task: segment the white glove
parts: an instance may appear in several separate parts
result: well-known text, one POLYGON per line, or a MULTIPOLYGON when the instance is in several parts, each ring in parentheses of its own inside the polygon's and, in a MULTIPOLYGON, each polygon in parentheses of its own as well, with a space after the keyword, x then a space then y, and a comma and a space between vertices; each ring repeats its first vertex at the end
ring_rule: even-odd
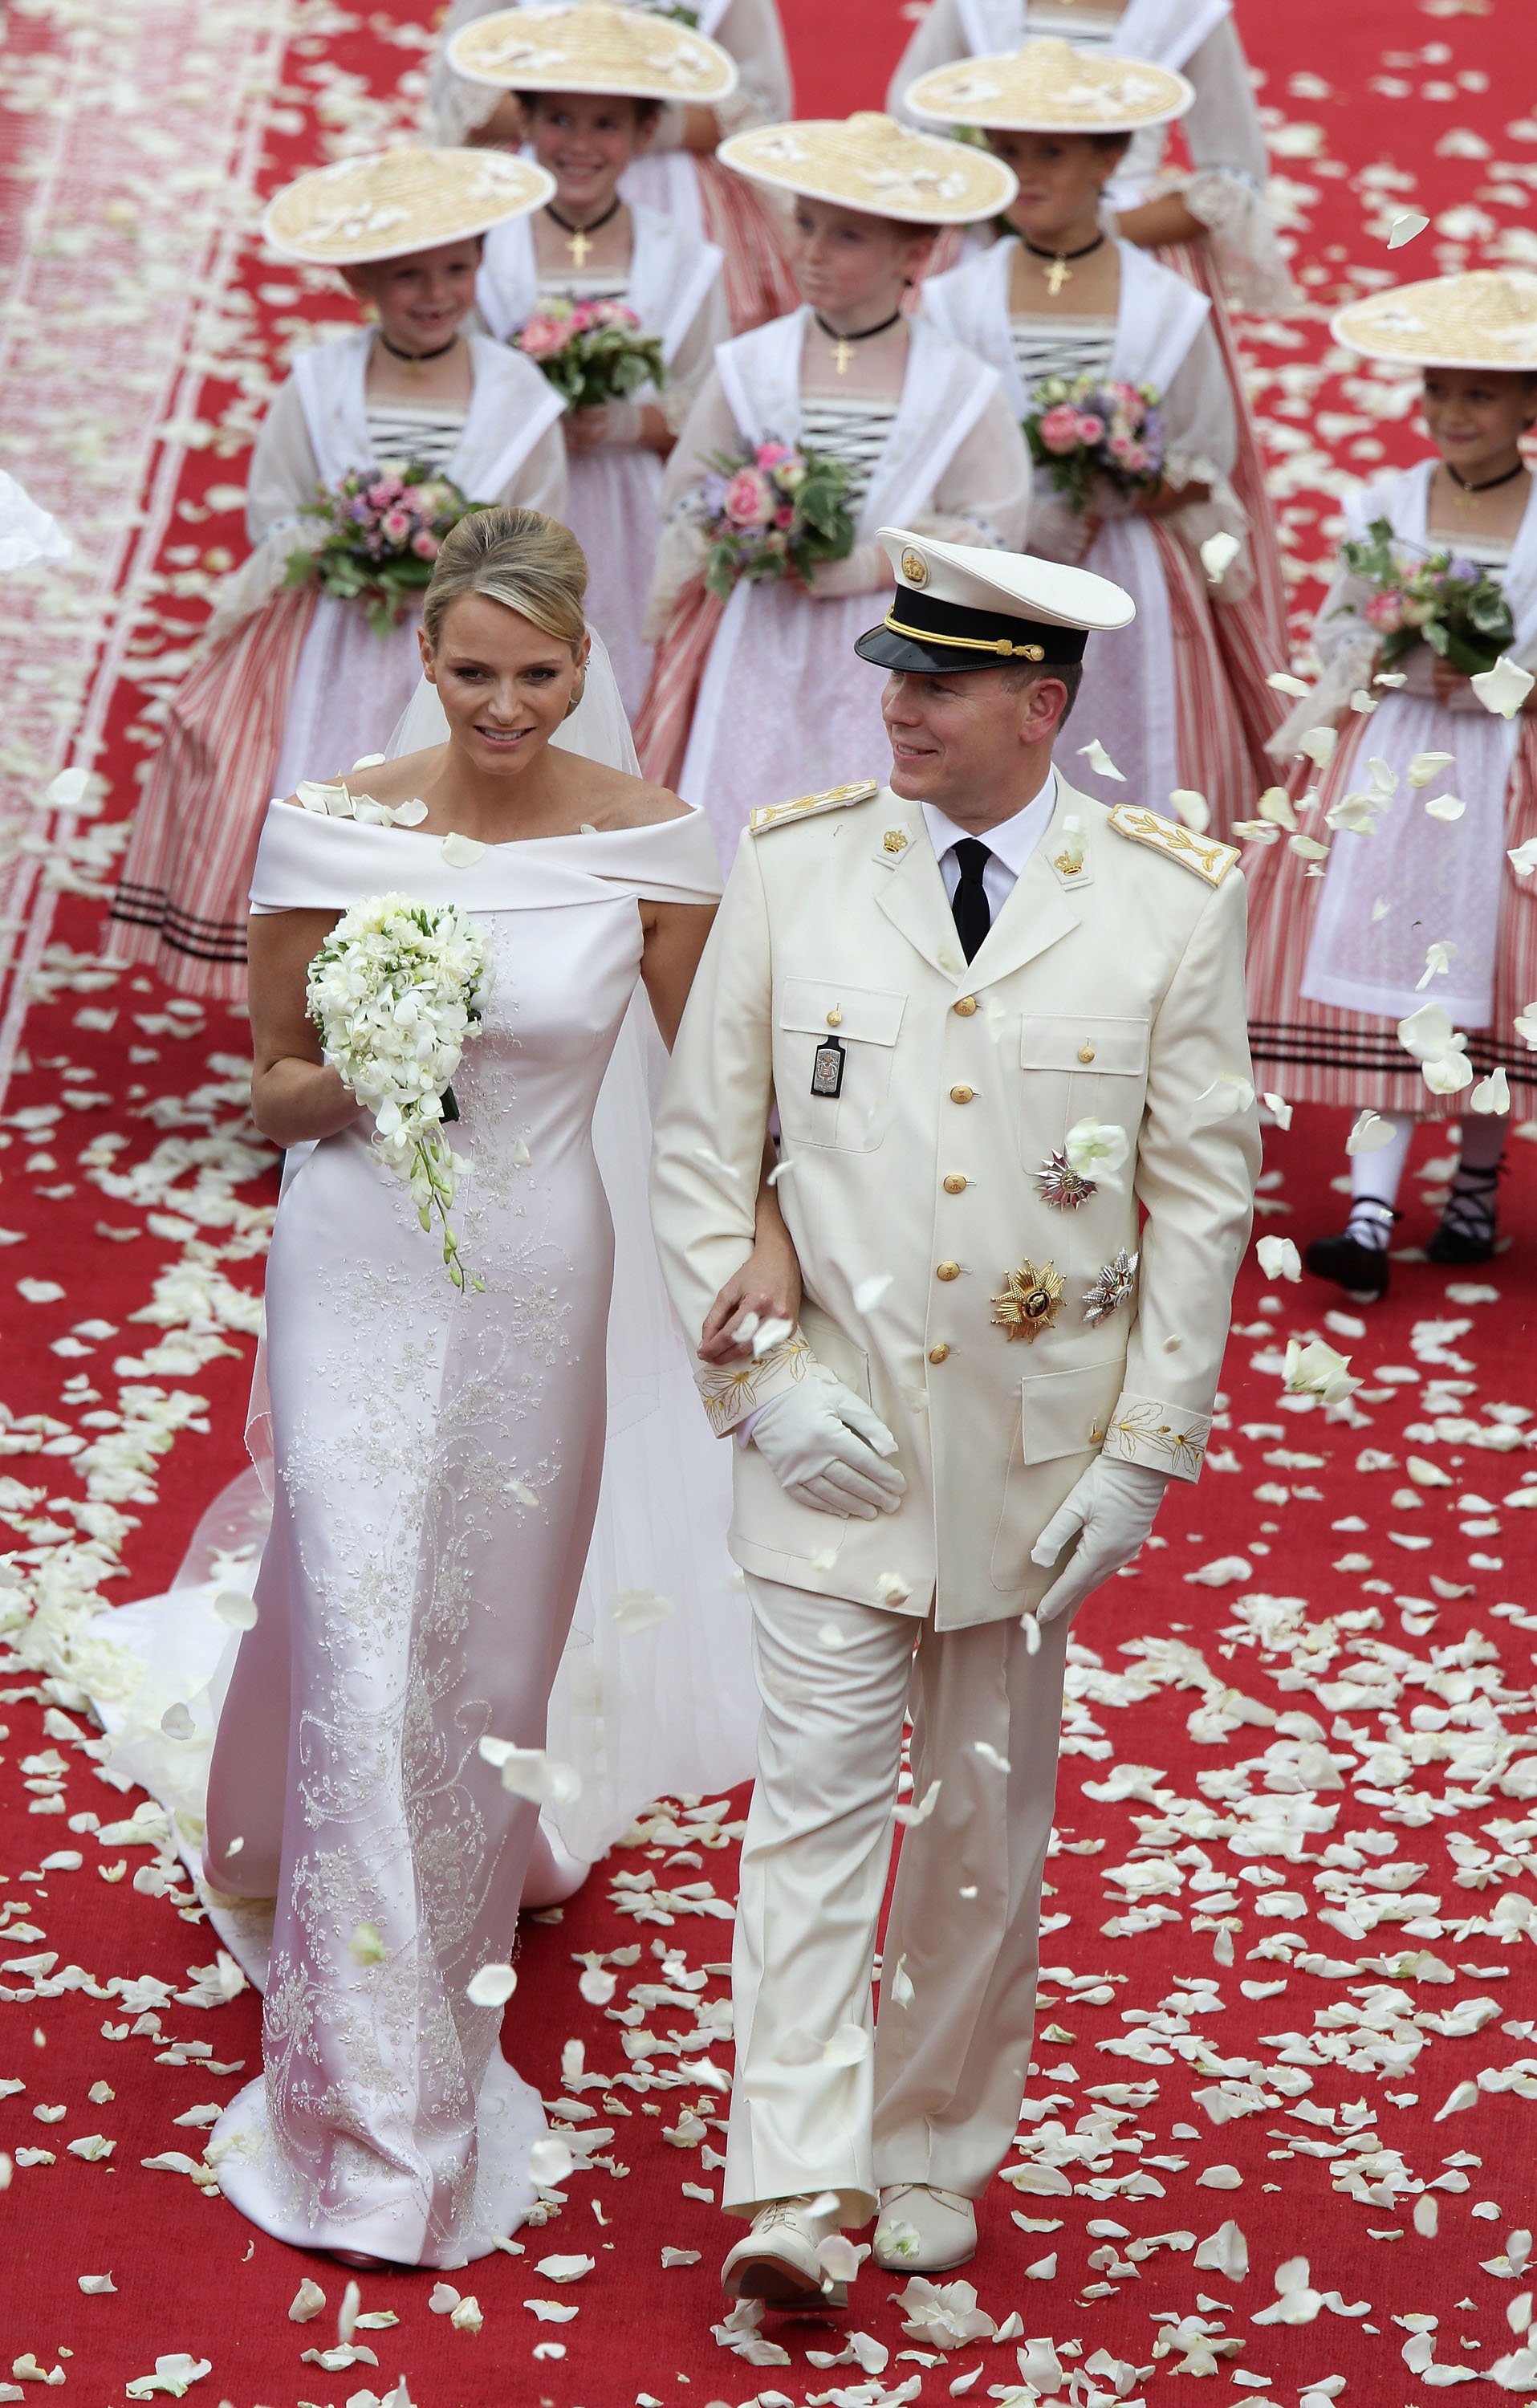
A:
POLYGON ((1043 1625, 1072 1612, 1098 1587, 1131 1559, 1149 1535, 1166 1487, 1168 1475, 1141 1464, 1108 1459, 1098 1455, 1045 1526, 1031 1552, 1031 1561, 1046 1568, 1056 1563, 1065 1545, 1081 1530, 1083 1535, 1069 1565, 1042 1598, 1035 1618, 1043 1625))
POLYGON ((896 1454, 896 1440, 869 1407, 832 1374, 820 1369, 762 1406, 754 1418, 751 1441, 764 1453, 785 1493, 798 1502, 834 1515, 869 1520, 896 1511, 907 1484, 897 1465, 883 1459, 896 1454))

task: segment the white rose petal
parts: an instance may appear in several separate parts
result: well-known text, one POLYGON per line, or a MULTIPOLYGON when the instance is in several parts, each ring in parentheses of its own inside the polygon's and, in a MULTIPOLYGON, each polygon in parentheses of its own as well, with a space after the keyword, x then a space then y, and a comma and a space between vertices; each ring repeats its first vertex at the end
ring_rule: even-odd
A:
POLYGON ((1278 1126, 1284 1131, 1289 1129, 1293 1116, 1293 1107, 1278 1094, 1266 1090, 1261 1099, 1278 1126))
POLYGON ((1295 1241, 1287 1238, 1264 1236, 1257 1240, 1257 1254, 1261 1268, 1268 1279, 1283 1278, 1295 1282, 1301 1280, 1301 1262, 1295 1241))
POLYGON ((863 2061, 871 2053, 869 2034, 863 2028, 851 2023, 846 2023, 840 2026, 824 2044, 821 2054, 825 2063, 839 2068, 850 2068, 863 2061))
POLYGON ((1424 808, 1428 816, 1444 824, 1452 824, 1459 821, 1464 817, 1467 806, 1462 798, 1447 793, 1427 800, 1424 808))
POLYGON ((1511 1102, 1507 1076, 1503 1068, 1498 1068, 1473 1087, 1469 1100, 1472 1110, 1485 1114, 1504 1115, 1510 1113, 1511 1102))
POLYGON ((1326 767, 1332 759, 1338 741, 1336 730, 1330 725, 1323 724, 1305 731, 1298 740, 1297 751, 1310 760, 1320 769, 1326 767))
POLYGON ((783 1318, 768 1318, 760 1323, 753 1336, 753 1351, 755 1359, 760 1359, 788 1339, 793 1333, 794 1324, 783 1318))
POLYGON ((1273 786, 1261 793, 1257 808, 1260 818, 1285 829, 1295 831, 1298 825, 1296 811, 1290 797, 1283 787, 1273 786))
POLYGON ((1472 1066, 1463 1054, 1455 1052, 1422 1063, 1421 1073, 1427 1086, 1432 1093, 1441 1095, 1459 1092, 1472 1083, 1473 1075, 1472 1066))
POLYGON ((537 1803, 559 1806, 572 1803, 582 1791, 581 1776, 574 1767, 553 1757, 542 1749, 524 1749, 492 1736, 483 1737, 478 1744, 481 1756, 500 1770, 503 1786, 537 1803))
POLYGON ((600 1966, 589 1965, 579 1979, 579 1994, 590 2004, 605 2006, 613 1999, 617 1985, 617 1976, 600 1966))
POLYGON ((543 2188, 556 2188, 571 2172, 576 2162, 573 2153, 564 2141, 553 2137, 536 2142, 530 2149, 528 2162, 529 2175, 536 2185, 543 2188))
POLYGON ((453 831, 443 838, 440 849, 441 857, 448 866, 453 868, 467 868, 480 860, 490 848, 484 843, 453 831))
POLYGON ((82 2293, 91 2296, 115 2293, 117 2288, 110 2273, 103 2275, 81 2275, 77 2278, 79 2286, 82 2293))
POLYGON ((1178 788, 1171 791, 1169 798, 1171 806, 1182 822, 1197 833, 1204 833, 1211 824, 1211 808, 1205 796, 1197 790, 1178 788))
POLYGON ((1537 837, 1526 839, 1519 847, 1507 851, 1507 856, 1516 875, 1523 878, 1537 870, 1537 837))
POLYGON ((627 1634, 638 1633, 665 1622, 673 1615, 675 1609, 671 1601, 648 1590, 632 1590, 618 1594, 610 1606, 610 1618, 621 1630, 627 1634))
POLYGON ((477 1971, 466 1986, 466 1996, 477 2006, 490 2008, 501 2006, 511 1997, 517 1986, 517 1974, 510 1965, 503 1963, 489 1963, 477 1971))
POLYGON ((1311 690, 1306 682, 1287 673, 1276 671, 1270 674, 1265 681, 1271 688, 1298 699, 1304 698, 1311 690))
POLYGON ((1383 1117, 1370 1108, 1363 1108, 1348 1134, 1345 1148, 1348 1156, 1380 1150, 1396 1141, 1397 1132, 1391 1120, 1383 1117))
POLYGON ((1087 761, 1092 772, 1124 783, 1124 776, 1113 764, 1097 737, 1079 748, 1079 755, 1087 761))
POLYGON ((553 2256, 538 2262, 536 2270, 548 2280, 562 2284, 576 2282, 595 2270, 596 2261, 592 2256, 553 2256))
POLYGON ((1089 1115, 1073 1125, 1067 1133, 1064 1148, 1070 1167, 1081 1176, 1107 1189, 1118 1190, 1123 1182, 1117 1175, 1129 1152, 1129 1139, 1125 1129, 1089 1115))
POLYGON ((1392 251, 1401 247, 1414 239, 1426 229, 1429 222, 1429 217, 1418 211, 1405 210, 1394 213, 1386 241, 1386 247, 1392 251))
POLYGON ((1463 1048, 1467 1039, 1458 1038, 1444 1007, 1437 1003, 1429 1003, 1420 1007, 1411 1015, 1398 1024, 1399 1039, 1415 1058, 1424 1062, 1463 1048))
POLYGON ((1488 671, 1472 677, 1470 683, 1485 708, 1496 715, 1510 719, 1519 710, 1537 681, 1531 672, 1521 667, 1505 652, 1488 671))
POLYGON ((1199 546, 1199 553, 1208 580, 1214 585, 1220 584, 1228 569, 1243 549, 1238 538, 1226 530, 1220 530, 1203 540, 1199 546))
POLYGON ((301 2323, 309 2321, 321 2313, 326 2303, 326 2294, 311 2278, 305 2277, 287 2313, 290 2320, 301 2323))
POLYGON ((1442 770, 1452 766, 1455 756, 1445 752, 1427 751, 1415 754, 1411 761, 1405 773, 1406 781, 1412 788, 1419 789, 1429 783, 1442 770))
POLYGON ((228 1627, 239 1630, 246 1630, 254 1627, 258 1619, 258 1610, 252 1597, 239 1591, 225 1590, 218 1592, 213 1600, 213 1610, 217 1617, 228 1627))
POLYGON ((1349 1357, 1341 1355, 1322 1340, 1314 1340, 1304 1345, 1300 1340, 1288 1340, 1285 1361, 1284 1383, 1286 1394, 1317 1394, 1327 1404, 1344 1400, 1362 1383, 1349 1374, 1349 1357))

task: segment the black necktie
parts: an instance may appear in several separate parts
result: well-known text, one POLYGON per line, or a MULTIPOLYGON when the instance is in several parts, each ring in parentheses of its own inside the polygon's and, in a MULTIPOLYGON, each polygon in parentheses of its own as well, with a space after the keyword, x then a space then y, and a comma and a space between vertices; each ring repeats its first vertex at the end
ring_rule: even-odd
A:
POLYGON ((990 908, 984 882, 984 871, 991 856, 990 848, 975 838, 961 838, 954 846, 960 874, 952 905, 955 922, 968 963, 973 959, 987 936, 991 922, 990 908))

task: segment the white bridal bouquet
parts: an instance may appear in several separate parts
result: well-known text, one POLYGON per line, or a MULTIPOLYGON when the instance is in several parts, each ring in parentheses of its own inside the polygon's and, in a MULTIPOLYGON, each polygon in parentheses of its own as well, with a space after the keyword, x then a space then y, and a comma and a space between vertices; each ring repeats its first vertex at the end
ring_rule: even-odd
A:
POLYGON ((455 905, 427 906, 397 893, 366 899, 344 914, 309 966, 307 1006, 319 1033, 325 1061, 375 1118, 374 1147, 393 1173, 409 1182, 424 1232, 430 1229, 434 1209, 442 1221, 444 1262, 457 1289, 467 1283, 449 1216, 463 1162, 448 1146, 442 1125, 459 1118, 451 1083, 466 1042, 478 1032, 481 998, 490 968, 490 941, 455 905))

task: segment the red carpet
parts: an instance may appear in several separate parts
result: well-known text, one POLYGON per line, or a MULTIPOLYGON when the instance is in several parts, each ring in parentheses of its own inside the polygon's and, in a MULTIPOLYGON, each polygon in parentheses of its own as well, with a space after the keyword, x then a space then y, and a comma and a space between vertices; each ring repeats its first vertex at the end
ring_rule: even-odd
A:
MULTIPOLYGON (((1141 1566, 1081 1621, 1026 2149, 1031 2188, 995 2185, 970 2281, 1002 2341, 905 2330, 895 2282, 866 2272, 842 2323, 776 2329, 790 2361, 728 2356, 716 2340, 717 2182, 719 2094, 670 2077, 697 2019, 655 1997, 671 1949, 698 1970, 725 1963, 730 1930, 687 1903, 621 1915, 644 1887, 735 1894, 731 1848, 660 1841, 616 1854, 560 1919, 527 1930, 506 2048, 551 2100, 578 2095, 615 2135, 546 2234, 450 2279, 484 2315, 478 2334, 433 2310, 434 2276, 366 2279, 360 2358, 328 2366, 346 2276, 265 2240, 158 2156, 200 2157, 199 2120, 258 2059, 258 2009, 249 1992, 210 2013, 176 1998, 215 1954, 208 1928, 154 1892, 154 1851, 93 1836, 136 1805, 99 1783, 68 1695, 0 1660, 0 2146, 14 2163, 0 2206, 0 2398, 32 2399, 41 2372, 97 2408, 118 2408, 163 2357, 209 2362, 188 2396, 248 2408, 370 2401, 405 2377, 416 2408, 499 2401, 574 2408, 664 2403, 1027 2400, 1014 2335, 1053 2338, 1061 2381, 1038 2349, 1024 2367, 1048 2399, 1156 2398, 1173 2372, 1216 2374, 1215 2399, 1393 2408, 1488 2370, 1511 2350, 1537 2108, 1531 1607, 1533 1155, 1518 1141, 1503 1203, 1511 1251, 1466 1282, 1408 1263, 1365 1329, 1343 1329, 1325 1291, 1243 1275, 1228 1374, 1230 1427, 1199 1488, 1178 1490, 1141 1566), (1312 1333, 1350 1354, 1366 1384, 1346 1419, 1281 1402, 1280 1347, 1312 1333), (612 2006, 638 1985, 658 2086, 636 2087, 635 2033, 579 1997, 577 1955, 636 1948, 612 2006), (1269 2323, 1278 2265, 1305 2254, 1312 2288, 1269 2323), (613 2087, 578 2092, 561 2059, 570 2039, 613 2087), (1246 2238, 1249 2272, 1208 2240, 1230 2218, 1246 2238), (596 2261, 569 2286, 538 2271, 550 2254, 596 2261), (312 2322, 287 2317, 305 2275, 327 2294, 312 2322), (873 2338, 831 2368, 846 2328, 873 2338)), ((0 842, 0 913, 52 943, 0 1121, 0 1231, 7 1340, 0 1393, 0 1537, 48 1628, 96 1585, 120 1601, 170 1577, 204 1504, 237 1466, 268 1171, 240 1146, 237 1017, 167 1010, 151 982, 93 977, 100 902, 38 886, 0 842)), ((1320 369, 1326 311, 1355 279, 1525 253, 1537 163, 1537 37, 1526 11, 1454 0, 1387 12, 1241 4, 1311 303, 1296 322, 1244 330, 1299 572, 1318 557, 1340 481, 1417 448, 1401 384, 1320 369), (1403 261, 1381 246, 1394 207, 1435 220, 1403 261)), ((237 542, 243 431, 297 320, 340 314, 315 283, 246 257, 227 289, 212 246, 193 381, 169 391, 136 626, 93 689, 108 824, 131 809, 153 681, 200 618, 199 582, 237 542)), ((305 0, 266 108, 263 193, 344 130, 387 128, 419 43, 405 8, 362 16, 305 0)), ((788 10, 803 109, 876 103, 909 21, 889 0, 845 0, 835 20, 797 0, 788 10)), ((61 61, 82 62, 61 0, 0 66, 0 170, 33 190, 61 61)), ((1303 1239, 1331 1220, 1340 1128, 1302 1114, 1268 1146, 1267 1230, 1303 1239)), ((149 144, 126 205, 146 211, 180 165, 149 144)), ((76 829, 51 854, 55 881, 99 885, 76 829)), ((36 335, 12 355, 10 424, 25 422, 36 335)), ((85 92, 104 109, 117 22, 103 22, 85 92)), ((251 217, 235 157, 211 215, 251 217)), ((1434 1211, 1411 1198, 1404 1244, 1424 1242, 1434 1211)), ((9 754, 7 808, 36 793, 9 754)), ((1510 2394, 1537 2400, 1537 2368, 1512 2370, 1510 2394)), ((165 298, 146 307, 137 339, 148 356, 165 298)))

